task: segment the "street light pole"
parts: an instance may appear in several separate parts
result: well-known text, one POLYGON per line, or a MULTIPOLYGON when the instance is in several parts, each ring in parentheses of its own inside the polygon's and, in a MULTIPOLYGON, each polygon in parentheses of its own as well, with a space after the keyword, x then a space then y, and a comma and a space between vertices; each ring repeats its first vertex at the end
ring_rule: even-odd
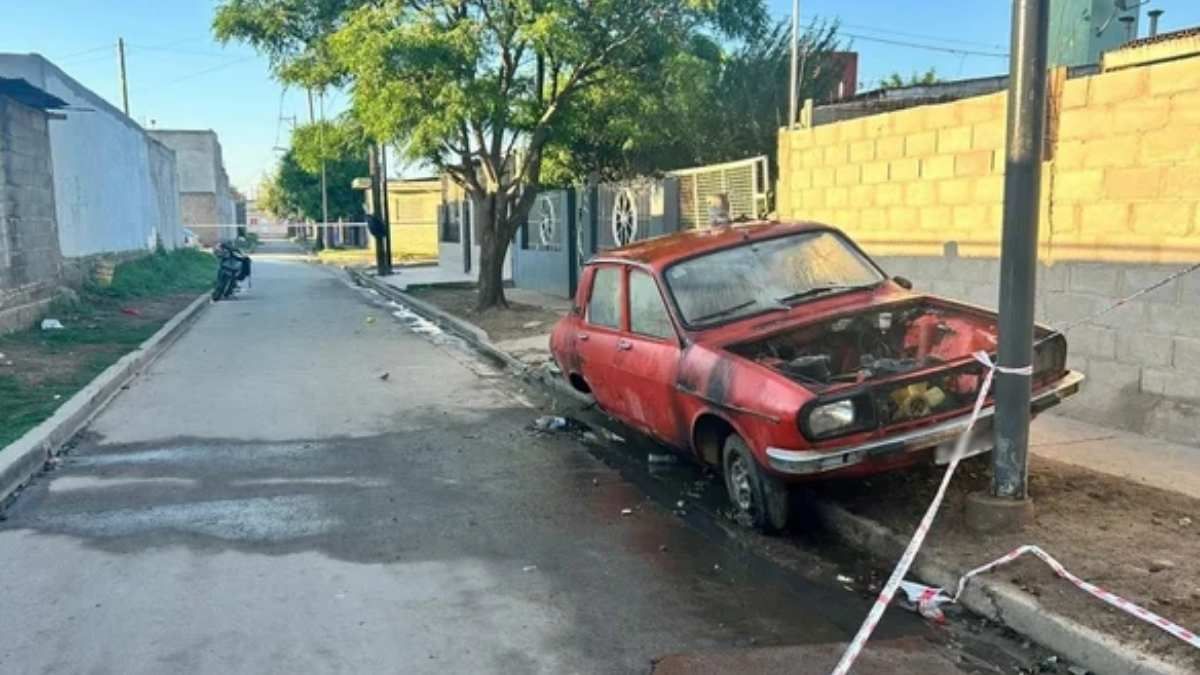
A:
POLYGON ((793 0, 792 15, 791 54, 790 71, 788 87, 789 97, 789 114, 787 128, 793 128, 797 119, 798 95, 797 86, 799 70, 799 44, 800 22, 800 0, 793 0))
POLYGON ((995 377, 995 448, 992 454, 993 477, 990 496, 972 501, 968 507, 968 519, 980 529, 1015 529, 1023 525, 1033 513, 1027 492, 1029 430, 1032 377, 1027 373, 1010 372, 1031 366, 1033 354, 1035 296, 1041 177, 1046 111, 1047 56, 1049 0, 1014 0, 1011 46, 1011 69, 1008 96, 1007 135, 1002 244, 1000 268, 998 372, 995 377))

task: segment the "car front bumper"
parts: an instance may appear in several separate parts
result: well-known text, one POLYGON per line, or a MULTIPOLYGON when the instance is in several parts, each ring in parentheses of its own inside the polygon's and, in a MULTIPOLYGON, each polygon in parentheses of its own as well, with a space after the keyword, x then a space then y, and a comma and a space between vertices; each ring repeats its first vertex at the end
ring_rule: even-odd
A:
MULTIPOLYGON (((901 454, 921 451, 953 443, 966 429, 971 416, 967 414, 931 426, 895 434, 860 444, 831 451, 801 451, 770 447, 766 450, 769 467, 781 473, 798 476, 813 475, 839 470, 872 460, 892 457, 901 454)), ((1085 375, 1075 371, 1068 371, 1066 375, 1033 395, 1031 406, 1036 413, 1057 405, 1065 398, 1077 392, 1085 375)), ((989 439, 982 438, 981 431, 990 431, 992 419, 996 413, 993 405, 981 410, 972 441, 968 446, 967 456, 991 450, 989 439)))

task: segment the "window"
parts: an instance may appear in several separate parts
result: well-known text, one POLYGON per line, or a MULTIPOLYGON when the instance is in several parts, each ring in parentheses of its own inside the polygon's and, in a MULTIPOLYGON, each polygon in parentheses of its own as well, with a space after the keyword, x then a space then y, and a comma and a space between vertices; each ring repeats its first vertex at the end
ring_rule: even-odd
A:
POLYGON ((684 323, 692 327, 705 327, 764 312, 785 309, 804 299, 827 293, 871 287, 885 279, 870 262, 839 235, 829 231, 817 230, 744 244, 710 253, 670 267, 664 275, 684 323))
POLYGON ((598 268, 593 276, 591 295, 588 306, 587 319, 588 323, 595 325, 613 328, 620 328, 620 268, 608 266, 598 268))
POLYGON ((630 327, 632 333, 659 338, 672 338, 675 334, 656 282, 649 274, 638 270, 631 270, 629 278, 630 327))

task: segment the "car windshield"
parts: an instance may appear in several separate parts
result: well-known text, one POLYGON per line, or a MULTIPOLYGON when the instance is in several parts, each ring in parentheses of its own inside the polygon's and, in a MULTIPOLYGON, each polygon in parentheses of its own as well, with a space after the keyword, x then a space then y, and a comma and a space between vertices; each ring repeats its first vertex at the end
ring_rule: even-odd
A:
POLYGON ((748 243, 691 259, 668 268, 666 275, 667 283, 685 323, 692 327, 708 326, 775 309, 785 309, 802 299, 849 289, 874 286, 883 280, 883 276, 865 257, 836 233, 822 230, 748 243))

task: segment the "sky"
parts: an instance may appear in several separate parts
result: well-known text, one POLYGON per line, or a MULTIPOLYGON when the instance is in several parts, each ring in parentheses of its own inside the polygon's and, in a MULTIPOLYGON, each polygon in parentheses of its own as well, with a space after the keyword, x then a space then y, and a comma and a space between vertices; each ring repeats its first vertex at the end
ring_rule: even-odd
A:
MULTIPOLYGON (((305 92, 283 87, 270 77, 267 61, 244 44, 221 45, 213 39, 210 26, 217 0, 0 0, 0 52, 40 52, 78 81, 120 107, 116 43, 119 36, 125 39, 131 115, 145 127, 211 129, 218 133, 232 184, 252 197, 262 177, 272 169, 288 139, 291 122, 309 119, 305 92)), ((868 90, 893 71, 908 74, 933 68, 946 80, 1005 72, 1011 5, 1008 0, 801 0, 802 21, 839 19, 842 36, 860 56, 860 82, 868 90)), ((1166 10, 1160 25, 1163 31, 1200 25, 1200 0, 1150 0, 1148 7, 1166 10)), ((340 92, 325 97, 325 114, 330 117, 345 109, 348 97, 340 92)), ((790 17, 792 0, 767 0, 773 15, 790 17)))

